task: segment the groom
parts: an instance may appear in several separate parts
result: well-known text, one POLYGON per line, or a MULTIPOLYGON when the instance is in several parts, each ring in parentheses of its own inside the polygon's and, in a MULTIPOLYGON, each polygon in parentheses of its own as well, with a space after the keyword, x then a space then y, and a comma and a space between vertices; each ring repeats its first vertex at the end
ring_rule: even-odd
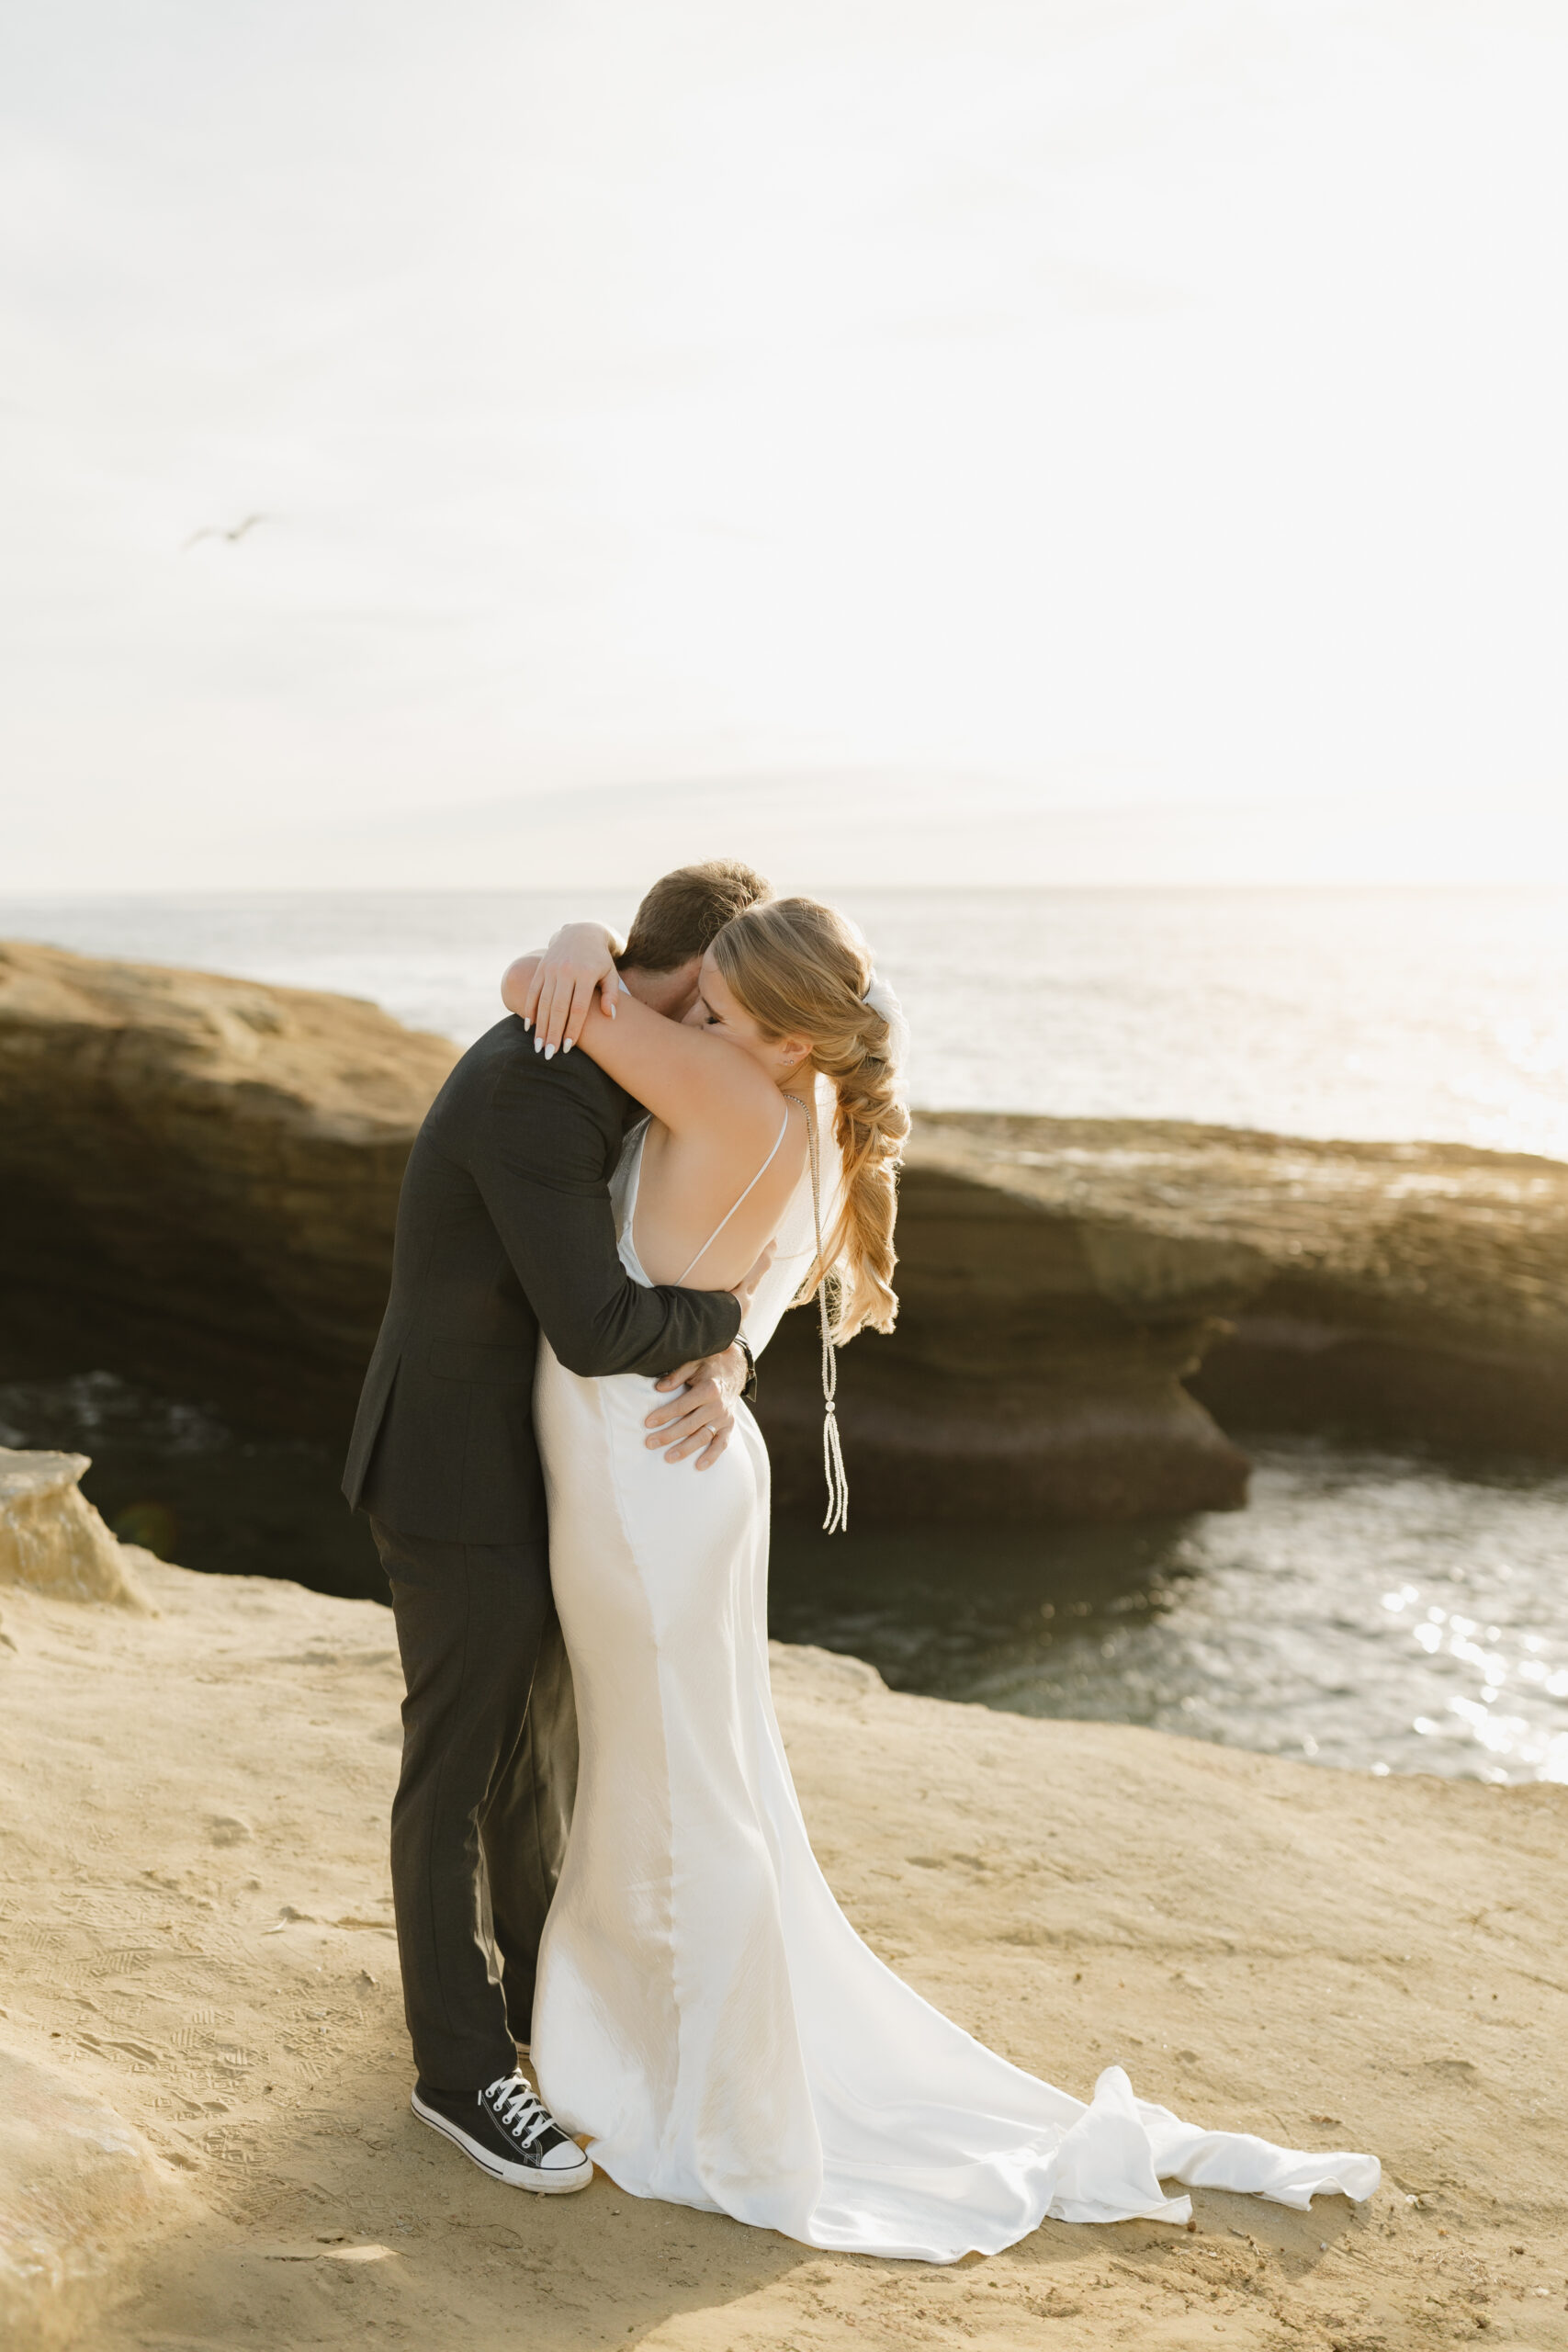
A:
MULTIPOLYGON (((399 1204, 389 1301, 365 1382, 343 1484, 351 1507, 365 1508, 389 1581, 406 1688, 402 1767, 392 1815, 392 1881, 406 2016, 418 2070, 413 2109, 496 2178, 545 2192, 585 2187, 592 2168, 518 2073, 516 2045, 528 2042, 538 1940, 563 1852, 576 1765, 569 1678, 550 1595, 546 1498, 530 1405, 540 1329, 565 1365, 581 1375, 662 1374, 661 1387, 685 1389, 647 1418, 671 1463, 724 1444, 749 1367, 736 1295, 638 1285, 620 1264, 608 1186, 635 1104, 582 1052, 544 1057, 519 1020, 508 1015, 463 1055, 430 1109, 410 1155, 399 1204)), ((700 960, 718 930, 770 889, 748 866, 718 860, 665 875, 641 902, 620 966, 626 987, 653 1009, 678 1021, 694 1001, 700 960)))

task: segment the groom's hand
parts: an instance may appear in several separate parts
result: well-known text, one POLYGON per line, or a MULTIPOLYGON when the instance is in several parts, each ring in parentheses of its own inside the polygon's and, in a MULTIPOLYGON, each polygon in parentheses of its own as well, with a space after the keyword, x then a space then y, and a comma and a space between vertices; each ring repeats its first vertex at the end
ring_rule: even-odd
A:
POLYGON ((677 1464, 696 1453, 696 1469, 706 1469, 722 1455, 733 1428, 735 1401, 750 1374, 744 1351, 733 1344, 726 1352, 679 1367, 656 1383, 659 1392, 680 1391, 670 1402, 647 1415, 644 1426, 652 1432, 645 1442, 650 1450, 664 1449, 665 1461, 677 1464))

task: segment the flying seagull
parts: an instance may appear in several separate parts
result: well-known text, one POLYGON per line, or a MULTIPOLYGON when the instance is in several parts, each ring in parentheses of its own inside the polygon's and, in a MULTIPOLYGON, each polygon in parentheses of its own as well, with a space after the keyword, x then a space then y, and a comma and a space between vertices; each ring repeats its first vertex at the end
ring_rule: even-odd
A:
POLYGON ((247 516, 232 527, 209 526, 196 532, 185 542, 181 551, 185 552, 205 538, 219 538, 230 544, 236 543, 254 527, 269 518, 264 514, 256 513, 247 516))

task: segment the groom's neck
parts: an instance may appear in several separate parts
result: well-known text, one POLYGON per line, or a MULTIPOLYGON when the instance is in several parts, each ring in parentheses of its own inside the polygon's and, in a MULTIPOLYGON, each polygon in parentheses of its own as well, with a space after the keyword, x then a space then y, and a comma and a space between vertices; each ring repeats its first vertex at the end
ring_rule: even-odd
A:
POLYGON ((652 973, 634 966, 623 967, 619 975, 629 993, 655 1012, 679 1022, 695 1000, 699 963, 695 958, 670 972, 652 973))

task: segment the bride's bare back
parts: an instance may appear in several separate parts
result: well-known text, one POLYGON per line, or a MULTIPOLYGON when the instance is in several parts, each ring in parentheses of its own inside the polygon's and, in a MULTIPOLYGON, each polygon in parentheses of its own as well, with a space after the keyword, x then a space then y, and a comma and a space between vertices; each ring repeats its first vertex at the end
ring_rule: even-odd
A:
POLYGON ((774 1091, 779 1114, 773 1141, 748 1175, 739 1175, 739 1154, 721 1131, 676 1133, 653 1117, 646 1138, 632 1239, 638 1260, 653 1282, 706 1289, 728 1289, 740 1280, 773 1235, 806 1164, 807 1146, 805 1112, 774 1091))
MULTIPOLYGON (((684 1022, 670 1020, 625 992, 615 996, 615 1016, 607 1018, 597 1003, 575 1027, 583 1051, 650 1112, 632 1238, 639 1261, 653 1282, 726 1290, 740 1282, 774 1234, 807 1164, 807 1114, 784 1089, 806 1094, 811 1084, 786 1046, 769 1046, 738 1006, 709 957, 704 961, 697 1003, 684 1022)), ((518 958, 504 977, 502 999, 513 1012, 530 1018, 558 953, 555 944, 546 956, 518 958)))

